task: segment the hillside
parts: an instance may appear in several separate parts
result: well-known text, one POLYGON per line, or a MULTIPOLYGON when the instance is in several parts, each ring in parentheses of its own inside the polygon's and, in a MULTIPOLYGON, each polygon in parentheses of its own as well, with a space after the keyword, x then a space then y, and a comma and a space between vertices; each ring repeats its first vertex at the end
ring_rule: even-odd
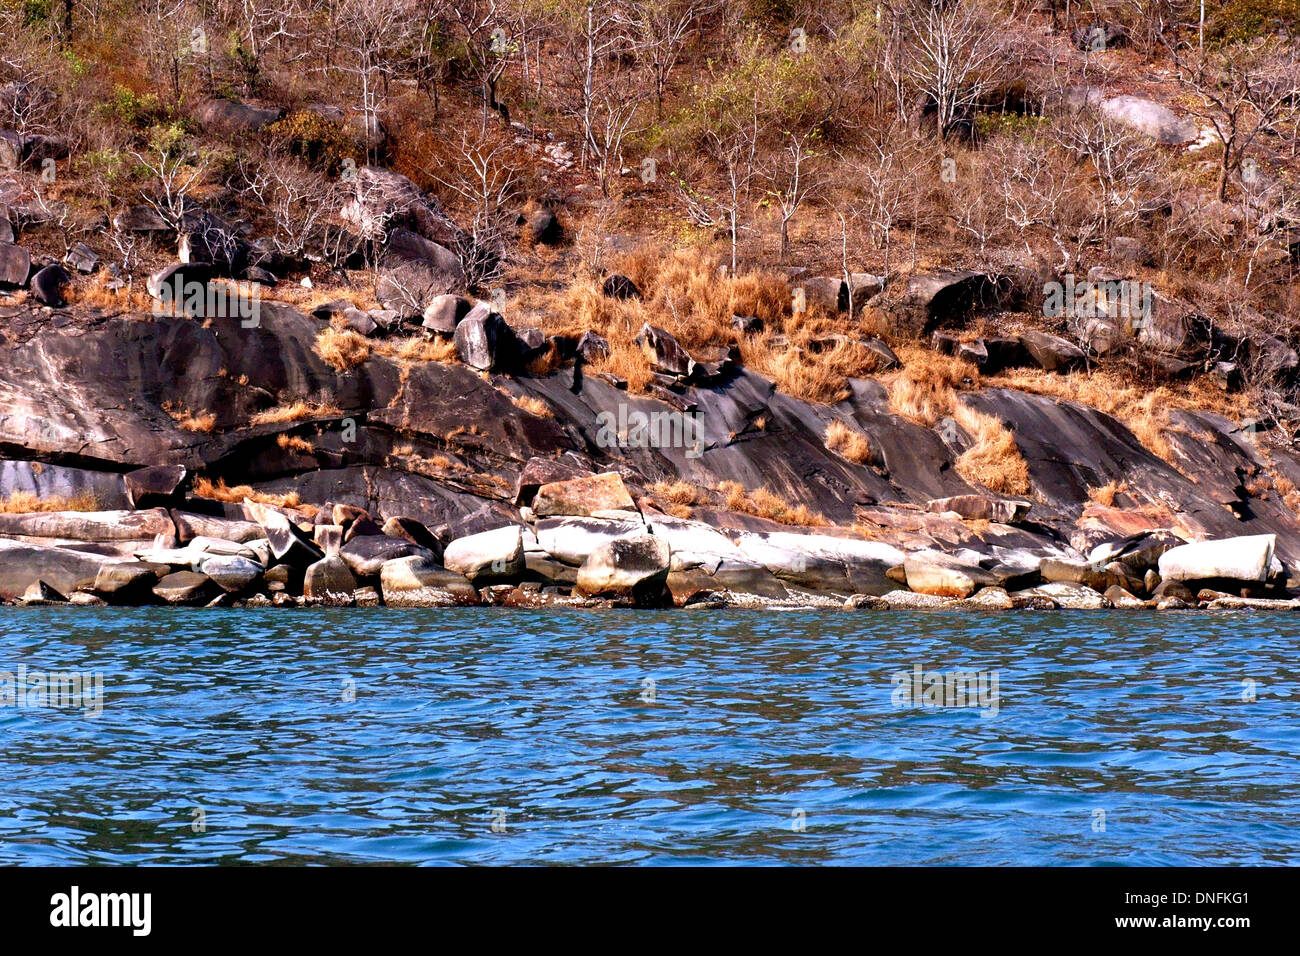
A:
POLYGON ((0 16, 0 599, 135 600, 144 581, 155 600, 462 602, 812 603, 891 593, 1025 605, 1289 599, 1300 554, 1300 414, 1296 268, 1300 261, 1300 6, 1232 0, 1201 26, 1195 3, 1166 3, 1152 20, 1119 3, 1070 6, 954 0, 871 5, 649 0, 603 3, 228 0, 150 8, 116 2, 3 2, 0 16), (1239 539, 1177 571, 1179 547, 1204 540, 1239 539))

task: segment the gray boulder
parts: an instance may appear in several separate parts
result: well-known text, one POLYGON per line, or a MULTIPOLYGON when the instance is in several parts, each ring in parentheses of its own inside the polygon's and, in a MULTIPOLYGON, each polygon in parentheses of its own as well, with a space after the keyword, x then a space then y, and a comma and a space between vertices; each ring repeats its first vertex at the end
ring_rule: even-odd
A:
POLYGON ((612 540, 602 545, 590 554, 579 569, 577 579, 577 591, 589 596, 630 598, 641 604, 657 604, 663 594, 670 568, 671 552, 668 542, 662 538, 645 533, 612 540))

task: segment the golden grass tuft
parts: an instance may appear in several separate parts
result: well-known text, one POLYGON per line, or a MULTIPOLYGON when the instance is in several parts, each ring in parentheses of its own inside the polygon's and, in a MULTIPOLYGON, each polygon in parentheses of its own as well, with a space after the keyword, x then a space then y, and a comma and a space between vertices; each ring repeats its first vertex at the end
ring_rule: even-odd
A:
POLYGON ((885 380, 889 394, 890 407, 893 412, 916 424, 931 427, 942 417, 953 414, 956 403, 956 391, 965 388, 972 388, 979 384, 979 370, 970 362, 927 349, 913 346, 900 348, 899 353, 904 368, 890 374, 885 380))
POLYGON ((531 396, 516 396, 511 399, 514 405, 529 414, 539 418, 553 418, 554 414, 550 406, 544 400, 531 396))
POLYGON ((649 490, 653 497, 654 503, 666 513, 678 518, 689 519, 693 514, 692 506, 707 498, 707 494, 694 485, 681 479, 677 479, 671 482, 661 481, 650 486, 649 490))
POLYGON ((340 330, 329 326, 316 337, 316 351, 323 361, 338 371, 343 372, 354 368, 370 358, 372 347, 370 341, 353 330, 340 330))
POLYGON ((792 505, 765 487, 749 490, 736 481, 723 481, 715 489, 721 494, 726 507, 731 511, 749 514, 789 525, 806 526, 824 526, 828 524, 824 517, 802 505, 792 505))
POLYGON ((302 504, 300 495, 295 490, 281 495, 256 491, 249 485, 228 486, 223 478, 213 483, 208 477, 200 477, 195 481, 194 494, 198 497, 231 503, 242 503, 246 498, 257 503, 301 510, 309 514, 314 514, 318 509, 314 506, 302 504))
POLYGON ((870 461, 872 457, 872 450, 868 436, 862 431, 853 429, 840 421, 836 420, 829 423, 826 429, 824 438, 825 446, 830 450, 850 461, 860 464, 870 461))
POLYGON ((1010 430, 996 417, 980 412, 958 402, 952 410, 954 419, 972 438, 973 445, 959 457, 954 465, 959 475, 967 481, 981 485, 996 493, 1011 495, 1027 495, 1030 490, 1028 465, 1020 451, 1010 430))
POLYGON ((23 491, 14 491, 6 498, 0 499, 0 513, 9 514, 21 514, 39 512, 80 511, 85 512, 101 510, 97 498, 87 491, 70 498, 62 497, 52 497, 42 498, 31 492, 23 491))
POLYGON ((1113 480, 1104 485, 1088 488, 1088 494, 1089 500, 1105 507, 1114 507, 1117 495, 1127 493, 1127 482, 1113 480))
POLYGON ((299 436, 293 436, 286 433, 281 433, 277 438, 277 444, 281 449, 298 452, 304 454, 311 454, 315 451, 312 443, 306 439, 299 436))
POLYGON ((299 400, 293 403, 264 410, 255 414, 250 421, 251 425, 256 426, 268 424, 278 424, 321 417, 329 417, 341 415, 341 410, 331 404, 318 405, 299 400))
POLYGON ((421 336, 413 336, 401 339, 386 339, 373 344, 374 353, 403 362, 436 362, 446 364, 458 360, 453 339, 434 338, 428 339, 421 336))
POLYGON ((178 405, 170 401, 164 401, 161 407, 177 424, 181 429, 192 432, 206 434, 213 432, 216 424, 216 415, 210 411, 192 412, 183 406, 178 405))

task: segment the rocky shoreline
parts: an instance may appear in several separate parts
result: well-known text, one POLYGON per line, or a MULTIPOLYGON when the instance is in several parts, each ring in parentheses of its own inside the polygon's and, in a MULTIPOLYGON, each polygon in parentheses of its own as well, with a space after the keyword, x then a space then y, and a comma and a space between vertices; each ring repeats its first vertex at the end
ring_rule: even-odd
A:
MULTIPOLYGON (((890 544, 832 533, 727 529, 638 507, 619 473, 572 475, 572 467, 539 457, 522 469, 514 494, 520 521, 450 538, 410 517, 379 518, 354 505, 339 504, 308 511, 245 500, 217 514, 188 510, 201 502, 183 497, 187 471, 181 466, 152 466, 124 475, 124 488, 138 509, 0 514, 0 599, 17 605, 267 607, 495 607, 788 608, 1028 610, 1125 608, 1297 610, 1272 533, 1190 543, 1163 529, 1101 543, 1085 556, 1062 544, 1044 551, 1014 546, 905 551, 890 544)), ((930 513, 961 521, 960 510, 1023 522, 1030 502, 964 496, 932 501, 930 513)))

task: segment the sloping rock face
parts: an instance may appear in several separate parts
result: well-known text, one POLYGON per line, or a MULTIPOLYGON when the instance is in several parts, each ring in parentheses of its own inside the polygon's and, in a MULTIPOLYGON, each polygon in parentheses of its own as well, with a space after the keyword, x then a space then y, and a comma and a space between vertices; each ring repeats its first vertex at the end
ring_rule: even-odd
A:
MULTIPOLYGON (((666 540, 671 552, 663 588, 680 604, 728 590, 781 599, 804 593, 883 595, 909 581, 906 554, 929 549, 950 556, 968 549, 971 586, 1008 586, 1047 555, 1080 562, 1098 547, 1167 528, 1180 541, 1276 535, 1275 557, 1286 573, 1300 565, 1300 523, 1276 492, 1258 489, 1271 470, 1300 485, 1300 458, 1276 448, 1268 462, 1237 423, 1206 413, 1173 412, 1165 462, 1115 419, 1083 405, 1002 389, 962 392, 962 402, 1005 423, 1027 463, 1031 490, 1024 502, 999 497, 962 479, 954 466, 965 445, 892 414, 885 385, 873 380, 850 380, 848 397, 833 406, 814 405, 778 392, 771 382, 747 370, 639 396, 571 364, 543 377, 478 373, 462 365, 399 361, 377 354, 345 373, 326 365, 313 349, 321 320, 264 301, 258 323, 12 308, 6 316, 0 353, 0 494, 92 500, 101 511, 127 510, 132 502, 167 506, 114 519, 125 530, 97 531, 96 518, 0 515, 0 534, 15 542, 72 552, 46 557, 62 578, 44 581, 66 595, 78 585, 59 564, 173 548, 203 536, 252 545, 265 536, 272 560, 286 559, 294 586, 324 555, 305 529, 274 529, 245 504, 210 501, 185 490, 197 477, 250 485, 258 494, 297 494, 344 530, 337 557, 360 584, 381 584, 382 568, 407 558, 404 589, 458 601, 470 596, 437 583, 441 574, 495 581, 471 560, 458 572, 459 551, 443 547, 482 532, 511 529, 521 544, 506 557, 505 575, 570 586, 596 549, 639 533, 666 540), (836 527, 800 534, 762 518, 697 503, 692 521, 659 514, 652 485, 681 479, 705 490, 730 481, 806 507, 836 527), (426 530, 427 540, 365 547, 346 537, 355 518, 337 504, 368 512, 369 535, 399 516, 426 530), (871 461, 858 465, 825 448, 827 426, 850 419, 871 441, 871 461), (617 425, 636 414, 667 424, 648 442, 627 441, 617 425), (1089 502, 1089 490, 1124 482, 1123 499, 1111 508, 1089 502), (253 423, 259 413, 303 402, 307 416, 253 423), (211 414, 211 430, 183 428, 182 414, 211 414), (529 414, 516 401, 542 399, 554 416, 529 414), (283 446, 285 437, 309 438, 310 452, 283 446)), ((1122 547, 1098 561, 1096 580, 1134 592, 1160 555, 1133 556, 1122 547)), ((314 579, 346 580, 332 561, 314 579)), ((1275 587, 1279 571, 1271 567, 1262 586, 1275 587)))

